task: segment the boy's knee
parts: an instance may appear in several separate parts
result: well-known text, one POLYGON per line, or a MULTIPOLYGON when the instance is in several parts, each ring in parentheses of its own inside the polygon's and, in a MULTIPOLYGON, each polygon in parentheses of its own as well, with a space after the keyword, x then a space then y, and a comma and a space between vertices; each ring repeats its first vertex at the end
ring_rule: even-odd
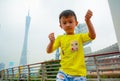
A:
POLYGON ((55 81, 65 81, 65 76, 63 74, 59 73, 57 75, 57 80, 55 81))

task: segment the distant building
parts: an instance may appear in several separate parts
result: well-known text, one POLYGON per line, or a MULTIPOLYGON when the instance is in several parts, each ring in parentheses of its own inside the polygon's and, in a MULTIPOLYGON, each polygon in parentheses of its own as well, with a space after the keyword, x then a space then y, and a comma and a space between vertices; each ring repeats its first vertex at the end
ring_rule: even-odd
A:
POLYGON ((85 56, 87 54, 90 54, 92 51, 90 46, 86 46, 88 47, 84 47, 85 56))
POLYGON ((84 33, 88 32, 88 29, 86 24, 84 23, 80 24, 78 24, 78 25, 75 29, 75 33, 84 33))
POLYGON ((0 71, 4 69, 5 68, 5 64, 4 63, 0 63, 0 71))
POLYGON ((12 74, 12 69, 14 66, 14 62, 10 61, 12 62, 9 62, 8 69, 8 73, 11 74, 12 74))
POLYGON ((9 68, 13 68, 14 66, 14 62, 10 61, 8 67, 9 68))
POLYGON ((59 52, 59 47, 56 51, 55 56, 55 60, 59 60, 60 53, 59 52))
POLYGON ((29 11, 28 14, 26 17, 25 31, 24 41, 23 46, 22 52, 20 60, 20 64, 18 65, 26 65, 27 63, 27 50, 28 36, 28 32, 29 30, 31 17, 29 15, 29 11))
POLYGON ((113 44, 107 47, 94 52, 88 53, 91 54, 99 54, 108 53, 115 52, 119 52, 119 48, 118 43, 114 43, 116 44, 113 44))

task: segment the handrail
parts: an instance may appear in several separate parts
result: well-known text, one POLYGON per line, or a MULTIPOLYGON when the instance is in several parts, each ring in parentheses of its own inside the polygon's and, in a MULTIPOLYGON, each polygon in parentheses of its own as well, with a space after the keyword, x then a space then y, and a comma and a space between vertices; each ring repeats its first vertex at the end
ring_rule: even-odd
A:
POLYGON ((87 55, 84 57, 93 57, 98 56, 109 55, 118 54, 116 53, 120 54, 120 52, 108 52, 106 53, 94 54, 87 55))
MULTIPOLYGON (((0 74, 3 80, 9 80, 16 81, 14 80, 20 81, 18 80, 33 81, 31 80, 46 81, 53 80, 55 81, 56 75, 58 71, 60 64, 59 65, 60 60, 52 60, 50 61, 40 62, 38 63, 30 64, 22 66, 19 66, 11 68, 5 69, 1 71, 0 70, 0 74)), ((88 73, 87 78, 88 76, 87 80, 90 81, 92 79, 94 79, 94 81, 103 81, 101 80, 105 81, 102 79, 109 79, 108 77, 112 77, 110 79, 115 79, 115 81, 119 81, 120 79, 120 52, 114 52, 110 53, 105 53, 101 54, 87 55, 85 56, 86 60, 87 70, 88 70, 87 75, 88 73), (113 74, 117 76, 119 77, 114 78, 110 75, 114 75, 113 74), (107 78, 104 78, 105 77, 107 78)))

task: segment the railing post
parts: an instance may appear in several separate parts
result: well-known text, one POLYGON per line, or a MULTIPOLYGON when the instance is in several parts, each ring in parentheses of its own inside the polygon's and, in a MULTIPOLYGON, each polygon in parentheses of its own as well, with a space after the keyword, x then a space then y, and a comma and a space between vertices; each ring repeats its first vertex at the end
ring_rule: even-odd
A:
POLYGON ((19 71, 18 76, 18 81, 20 81, 21 77, 21 66, 18 67, 18 73, 19 71))
POLYGON ((98 65, 96 57, 94 55, 94 61, 96 69, 96 70, 98 81, 100 81, 100 77, 98 65))
POLYGON ((30 81, 30 66, 28 64, 28 81, 30 81))
POLYGON ((42 81, 45 81, 45 64, 43 63, 41 64, 42 76, 42 81))
POLYGON ((7 68, 6 70, 6 80, 8 80, 9 74, 9 72, 7 68))
POLYGON ((1 80, 5 79, 5 70, 2 70, 1 73, 1 80))
POLYGON ((12 81, 15 79, 13 79, 14 77, 14 68, 12 68, 12 81))

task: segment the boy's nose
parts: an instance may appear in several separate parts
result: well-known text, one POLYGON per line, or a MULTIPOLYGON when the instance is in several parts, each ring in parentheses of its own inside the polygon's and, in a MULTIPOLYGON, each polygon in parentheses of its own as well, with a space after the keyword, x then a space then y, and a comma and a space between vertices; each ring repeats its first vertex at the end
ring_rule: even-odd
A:
POLYGON ((68 24, 67 22, 66 26, 70 26, 69 22, 68 24))

